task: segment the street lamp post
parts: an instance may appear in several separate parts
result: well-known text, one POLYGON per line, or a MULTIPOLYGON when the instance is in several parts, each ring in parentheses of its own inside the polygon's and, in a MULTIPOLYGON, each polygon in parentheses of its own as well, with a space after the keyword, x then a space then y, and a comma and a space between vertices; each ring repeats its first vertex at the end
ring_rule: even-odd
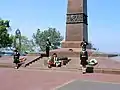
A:
POLYGON ((15 48, 18 48, 19 52, 21 52, 21 33, 19 29, 18 28, 15 32, 15 36, 14 45, 15 48), (17 44, 17 40, 19 40, 18 47, 17 44))

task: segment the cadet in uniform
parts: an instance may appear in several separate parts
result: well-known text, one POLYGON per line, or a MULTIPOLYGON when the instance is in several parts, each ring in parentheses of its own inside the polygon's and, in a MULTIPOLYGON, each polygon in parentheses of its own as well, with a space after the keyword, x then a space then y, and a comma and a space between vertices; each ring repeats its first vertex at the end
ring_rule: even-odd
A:
POLYGON ((49 54, 51 43, 49 40, 49 38, 48 36, 46 43, 46 54, 48 58, 49 56, 49 54))
POLYGON ((14 62, 12 62, 16 64, 16 67, 14 68, 18 69, 20 61, 19 62, 20 54, 17 49, 15 51, 14 49, 14 54, 13 59, 14 57, 14 62))
POLYGON ((80 62, 81 60, 80 64, 82 65, 82 73, 85 74, 86 72, 86 65, 88 64, 87 59, 88 61, 88 51, 87 53, 86 48, 82 48, 82 51, 80 53, 80 62))

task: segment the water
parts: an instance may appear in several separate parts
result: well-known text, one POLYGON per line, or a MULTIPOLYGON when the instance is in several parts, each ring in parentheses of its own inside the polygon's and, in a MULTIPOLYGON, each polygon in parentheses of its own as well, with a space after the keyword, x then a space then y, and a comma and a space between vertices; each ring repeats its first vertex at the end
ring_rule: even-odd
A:
MULTIPOLYGON (((4 54, 0 54, 2 56, 13 56, 13 52, 5 52, 4 54)), ((21 52, 21 56, 26 56, 26 54, 22 53, 21 52)))

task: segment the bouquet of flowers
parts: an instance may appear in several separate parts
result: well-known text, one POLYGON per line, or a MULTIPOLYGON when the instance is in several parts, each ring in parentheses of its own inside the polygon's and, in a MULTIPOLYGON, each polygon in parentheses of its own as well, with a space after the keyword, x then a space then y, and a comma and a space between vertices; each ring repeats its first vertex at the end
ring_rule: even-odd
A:
POLYGON ((98 63, 99 62, 95 59, 92 59, 88 61, 88 65, 93 66, 97 65, 98 63))

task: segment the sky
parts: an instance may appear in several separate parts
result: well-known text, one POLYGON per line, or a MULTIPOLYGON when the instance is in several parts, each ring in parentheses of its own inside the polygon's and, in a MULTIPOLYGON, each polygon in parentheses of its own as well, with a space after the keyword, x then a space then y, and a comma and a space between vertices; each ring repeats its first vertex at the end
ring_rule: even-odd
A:
MULTIPOLYGON (((33 32, 34 34, 39 27, 42 30, 48 29, 48 27, 52 27, 55 28, 60 31, 61 35, 65 36, 66 24, 66 20, 67 4, 67 0, 0 0, 0 16, 1 18, 7 20, 5 19, 10 20, 10 24, 12 29, 11 33, 15 34, 14 33, 15 31, 18 27, 21 31, 23 36, 24 35, 28 37, 28 38, 32 38, 33 32)), ((119 52, 120 54, 120 16, 120 0, 88 0, 88 29, 89 41, 93 43, 91 44, 94 44, 94 47, 99 48, 100 51, 107 52, 119 52)))

